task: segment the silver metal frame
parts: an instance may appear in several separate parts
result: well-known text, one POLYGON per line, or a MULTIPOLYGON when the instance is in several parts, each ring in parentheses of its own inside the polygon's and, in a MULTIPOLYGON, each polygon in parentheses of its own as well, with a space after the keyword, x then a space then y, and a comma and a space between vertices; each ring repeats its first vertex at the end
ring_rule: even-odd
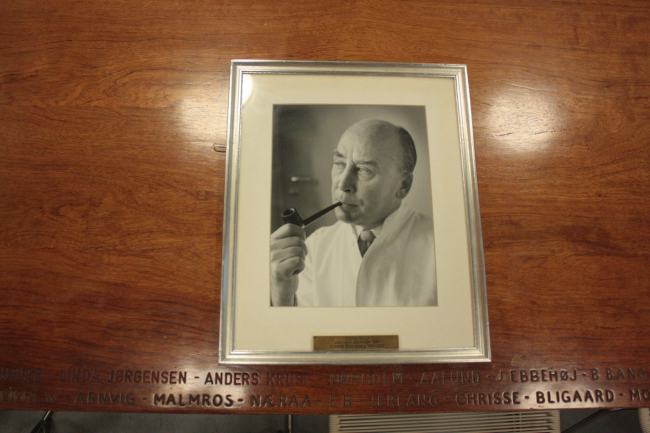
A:
POLYGON ((231 81, 228 112, 227 163, 225 177, 225 194, 223 238, 220 342, 219 349, 219 359, 221 363, 236 364, 384 364, 417 363, 488 362, 491 358, 483 249, 474 150, 467 69, 465 65, 441 64, 418 64, 351 62, 280 61, 268 60, 233 60, 231 64, 231 81), (470 256, 472 313, 473 317, 474 345, 470 347, 408 351, 336 352, 315 352, 243 351, 234 349, 236 290, 235 272, 237 209, 239 181, 239 161, 241 97, 241 85, 244 74, 339 75, 454 78, 464 190, 465 215, 470 256))

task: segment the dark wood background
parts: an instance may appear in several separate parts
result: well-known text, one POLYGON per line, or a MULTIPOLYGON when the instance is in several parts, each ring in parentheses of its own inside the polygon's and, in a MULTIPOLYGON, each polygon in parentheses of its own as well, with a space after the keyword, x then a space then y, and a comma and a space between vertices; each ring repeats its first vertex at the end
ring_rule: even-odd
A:
POLYGON ((650 217, 650 4, 646 1, 484 1, 480 2, 374 1, 199 1, 64 1, 0 1, 0 408, 30 408, 271 412, 344 412, 469 410, 597 406, 650 406, 650 377, 650 217), (468 65, 487 274, 493 362, 486 365, 429 365, 366 367, 224 367, 217 364, 221 246, 229 60, 235 58, 457 63, 468 65), (186 385, 107 384, 110 370, 187 370, 192 378, 186 385), (537 392, 612 389, 617 400, 603 404, 585 402, 538 403, 537 392), (532 369, 578 369, 577 381, 497 383, 494 376, 512 369, 516 378, 532 369), (233 395, 234 407, 153 403, 155 393, 233 395), (458 405, 458 393, 505 391, 530 396, 520 405, 486 404, 458 405), (261 380, 257 386, 208 386, 203 379, 210 371, 258 373, 261 380), (423 378, 460 371, 478 373, 481 383, 416 385, 423 378), (405 378, 403 385, 362 385, 370 380, 356 374, 405 378), (409 394, 435 393, 433 406, 406 405, 409 394), (91 393, 123 395, 118 403, 97 403, 91 393), (310 405, 279 404, 282 396, 310 397, 310 405), (333 374, 342 374, 362 384, 335 385, 333 374), (258 406, 250 401, 253 395, 270 395, 272 404, 258 406), (387 394, 402 396, 399 406, 380 403, 387 394), (288 385, 267 380, 267 374, 286 374, 288 385), (598 382, 590 378, 592 368, 600 371, 598 382), (339 404, 345 395, 352 405, 339 404), (130 392, 136 400, 123 401, 130 392))

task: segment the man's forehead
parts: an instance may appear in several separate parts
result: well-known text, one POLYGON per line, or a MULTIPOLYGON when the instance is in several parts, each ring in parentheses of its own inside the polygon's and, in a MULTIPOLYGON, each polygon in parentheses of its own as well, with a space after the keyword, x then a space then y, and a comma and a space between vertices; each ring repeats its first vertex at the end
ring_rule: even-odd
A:
POLYGON ((355 164, 367 164, 376 166, 379 165, 378 160, 381 160, 381 158, 376 158, 375 155, 356 152, 349 153, 341 152, 340 153, 337 148, 333 153, 335 159, 337 158, 344 159, 351 158, 355 164))
POLYGON ((381 160, 387 158, 393 159, 398 157, 399 148, 396 143, 389 139, 376 137, 370 137, 354 134, 344 134, 338 144, 334 152, 334 156, 351 157, 356 160, 359 159, 371 161, 381 160))

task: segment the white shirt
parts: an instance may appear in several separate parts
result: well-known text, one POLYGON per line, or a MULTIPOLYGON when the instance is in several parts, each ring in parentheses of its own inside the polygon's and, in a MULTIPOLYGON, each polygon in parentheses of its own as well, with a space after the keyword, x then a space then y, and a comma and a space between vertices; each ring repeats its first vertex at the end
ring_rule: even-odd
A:
POLYGON ((430 217, 424 217, 403 205, 385 220, 376 238, 362 259, 357 242, 357 231, 353 225, 339 221, 331 226, 321 228, 308 237, 304 271, 300 275, 296 298, 298 306, 425 306, 436 305, 435 263, 432 221, 430 217))

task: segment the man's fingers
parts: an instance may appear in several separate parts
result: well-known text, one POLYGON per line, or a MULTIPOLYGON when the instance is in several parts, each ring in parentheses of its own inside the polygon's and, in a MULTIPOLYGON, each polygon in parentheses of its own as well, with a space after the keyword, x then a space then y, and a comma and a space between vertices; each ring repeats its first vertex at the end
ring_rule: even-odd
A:
POLYGON ((285 279, 291 278, 293 276, 301 272, 304 268, 304 260, 299 257, 291 257, 277 264, 275 271, 277 275, 285 279))
POLYGON ((274 240, 272 240, 271 245, 271 252, 278 251, 289 248, 293 248, 296 247, 301 248, 306 251, 306 247, 305 242, 302 238, 298 237, 288 237, 290 238, 285 238, 274 240))
POLYGON ((297 246, 295 247, 290 247, 279 250, 275 250, 271 251, 271 260, 281 262, 288 259, 295 257, 300 257, 298 258, 304 259, 305 255, 305 249, 301 246, 297 246))
POLYGON ((271 270, 273 278, 279 282, 288 280, 295 275, 301 272, 304 268, 304 261, 307 250, 305 242, 305 230, 298 226, 293 224, 285 224, 276 230, 271 236, 271 270))
POLYGON ((284 224, 271 234, 271 240, 279 239, 296 236, 305 239, 305 232, 303 228, 298 226, 294 224, 284 224))

